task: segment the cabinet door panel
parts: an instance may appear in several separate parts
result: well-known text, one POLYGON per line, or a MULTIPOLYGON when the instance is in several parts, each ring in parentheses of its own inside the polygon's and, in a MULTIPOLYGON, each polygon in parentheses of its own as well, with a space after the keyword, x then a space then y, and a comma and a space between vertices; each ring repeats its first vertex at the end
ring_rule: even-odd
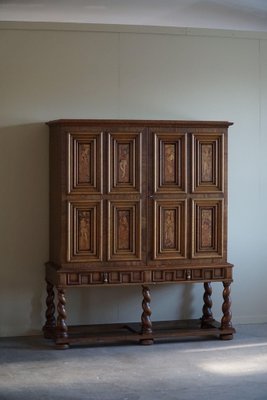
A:
POLYGON ((176 201, 167 201, 162 200, 158 201, 154 201, 154 260, 171 259, 180 259, 186 257, 186 239, 187 235, 186 200, 176 201))
POLYGON ((102 201, 77 201, 77 202, 68 202, 68 261, 101 261, 102 259, 102 201))
POLYGON ((108 260, 123 261, 141 260, 141 201, 114 200, 108 202, 108 260))
POLYGON ((97 134, 84 132, 86 133, 69 133, 68 140, 69 154, 68 158, 69 162, 68 171, 68 193, 102 193, 102 155, 103 151, 102 146, 102 133, 97 134))
POLYGON ((142 141, 142 133, 111 133, 109 136, 108 154, 109 158, 108 162, 109 180, 108 189, 109 193, 118 193, 127 192, 140 193, 141 189, 141 169, 142 149, 141 145, 142 141))
POLYGON ((193 163, 192 176, 192 193, 206 193, 223 192, 224 151, 224 136, 220 134, 206 135, 208 134, 197 134, 192 136, 192 159, 193 163))
POLYGON ((217 199, 216 200, 210 199, 204 199, 202 200, 193 200, 192 221, 193 219, 192 240, 192 258, 207 258, 222 257, 223 253, 223 200, 217 199))
POLYGON ((165 193, 186 192, 186 135, 182 135, 177 133, 154 133, 154 193, 165 193))

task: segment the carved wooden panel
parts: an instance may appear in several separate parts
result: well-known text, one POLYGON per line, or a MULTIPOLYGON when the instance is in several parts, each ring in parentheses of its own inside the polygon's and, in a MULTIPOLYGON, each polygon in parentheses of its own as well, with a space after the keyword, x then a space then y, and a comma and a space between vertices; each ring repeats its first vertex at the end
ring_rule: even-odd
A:
POLYGON ((192 217, 193 223, 192 236, 192 258, 205 258, 222 257, 223 251, 223 200, 204 199, 202 200, 193 200, 193 208, 192 217))
POLYGON ((68 142, 69 146, 69 153, 68 157, 69 163, 68 170, 68 193, 102 193, 102 133, 97 134, 85 133, 70 133, 68 142))
POLYGON ((78 201, 68 203, 68 261, 102 261, 102 201, 78 201))
POLYGON ((186 192, 186 135, 182 135, 177 133, 172 134, 170 133, 154 133, 154 191, 162 193, 167 192, 167 193, 174 192, 186 192))
POLYGON ((224 152, 224 138, 222 134, 215 134, 211 135, 203 134, 192 135, 192 158, 193 162, 192 177, 192 191, 196 193, 199 192, 223 192, 224 152))
POLYGON ((108 230, 109 234, 108 241, 108 259, 120 261, 121 260, 127 261, 128 260, 141 260, 141 201, 113 201, 109 201, 108 208, 108 230))
POLYGON ((186 200, 176 200, 170 201, 164 200, 160 200, 154 202, 154 259, 178 259, 185 258, 186 254, 186 238, 187 234, 186 209, 186 200))
POLYGON ((141 142, 142 132, 138 133, 115 133, 109 134, 109 144, 108 157, 109 175, 108 190, 113 193, 130 192, 140 192, 141 188, 140 186, 141 182, 141 165, 142 153, 141 142))

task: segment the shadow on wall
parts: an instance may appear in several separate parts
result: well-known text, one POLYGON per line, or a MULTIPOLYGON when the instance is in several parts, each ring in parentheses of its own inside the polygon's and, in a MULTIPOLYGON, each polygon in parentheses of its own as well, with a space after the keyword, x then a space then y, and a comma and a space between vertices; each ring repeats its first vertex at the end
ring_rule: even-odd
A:
POLYGON ((0 238, 1 266, 0 273, 0 304, 4 307, 0 307, 0 318, 1 322, 0 335, 3 336, 28 334, 40 328, 42 322, 43 308, 41 299, 44 295, 44 264, 48 257, 48 229, 49 223, 48 219, 49 211, 49 137, 46 125, 41 123, 4 127, 0 127, 0 179, 1 183, 0 196, 1 224, 0 238))

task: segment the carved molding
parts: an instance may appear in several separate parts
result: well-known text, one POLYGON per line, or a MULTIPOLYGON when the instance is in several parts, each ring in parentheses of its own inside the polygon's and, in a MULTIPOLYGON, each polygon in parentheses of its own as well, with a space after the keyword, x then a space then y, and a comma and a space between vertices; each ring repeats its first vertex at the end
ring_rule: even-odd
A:
POLYGON ((192 200, 192 218, 193 222, 192 235, 192 258, 206 258, 223 257, 223 199, 204 199, 200 200, 192 200))
POLYGON ((68 252, 68 261, 84 261, 82 262, 91 261, 102 261, 102 201, 77 201, 68 203, 68 252))
POLYGON ((108 140, 108 169, 109 173, 108 182, 108 192, 111 193, 131 192, 136 193, 141 193, 141 175, 142 167, 141 169, 142 151, 142 132, 138 133, 110 133, 108 140))
POLYGON ((103 171, 102 160, 103 146, 102 133, 69 133, 68 138, 68 193, 102 193, 102 169, 103 171))
POLYGON ((154 259, 180 259, 186 257, 186 248, 187 226, 187 204, 186 200, 175 201, 157 200, 154 203, 154 259))
POLYGON ((186 192, 186 153, 187 155, 186 146, 187 138, 185 134, 171 133, 154 133, 154 192, 157 193, 186 192))
POLYGON ((108 202, 108 260, 115 260, 119 261, 124 260, 124 261, 141 260, 141 201, 118 201, 114 200, 108 202))
POLYGON ((223 174, 224 168, 224 138, 223 134, 192 134, 192 193, 214 193, 223 192, 223 182, 224 178, 223 174))

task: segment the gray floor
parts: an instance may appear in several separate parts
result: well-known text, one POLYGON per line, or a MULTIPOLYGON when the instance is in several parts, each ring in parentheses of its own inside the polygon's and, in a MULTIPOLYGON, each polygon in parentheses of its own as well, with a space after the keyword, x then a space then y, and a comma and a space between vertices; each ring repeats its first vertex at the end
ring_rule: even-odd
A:
POLYGON ((0 339, 0 400, 7 400, 77 400, 194 400, 208 399, 225 400, 267 400, 267 324, 236 326, 237 332, 233 341, 228 341, 197 339, 158 343, 152 346, 126 345, 119 345, 95 347, 76 347, 62 351, 56 350, 46 341, 38 337, 0 339))

